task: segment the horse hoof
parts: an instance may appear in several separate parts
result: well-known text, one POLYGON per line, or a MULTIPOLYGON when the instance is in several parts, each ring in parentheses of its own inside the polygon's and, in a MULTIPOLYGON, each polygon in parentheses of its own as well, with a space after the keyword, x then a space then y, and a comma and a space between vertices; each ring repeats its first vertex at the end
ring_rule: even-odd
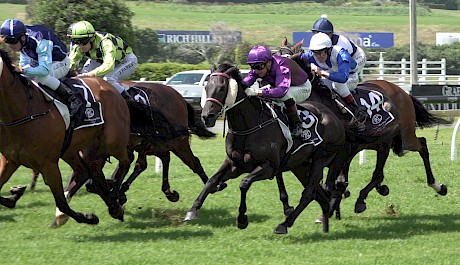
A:
POLYGON ((124 205, 127 201, 127 196, 123 193, 119 195, 118 201, 120 205, 124 205))
POLYGON ((287 217, 293 213, 294 211, 294 207, 290 206, 284 211, 285 217, 287 217))
POLYGON ((85 219, 85 223, 89 224, 94 225, 99 223, 99 218, 94 214, 86 214, 84 215, 86 220, 85 219))
POLYGON ((69 221, 69 216, 65 214, 60 215, 56 216, 51 226, 53 228, 57 228, 62 226, 67 223, 68 219, 69 221))
POLYGON ((342 198, 344 199, 350 197, 351 194, 350 191, 347 190, 343 193, 342 198))
POLYGON ((119 220, 123 222, 124 220, 124 208, 122 206, 118 206, 120 207, 109 208, 109 214, 110 214, 112 218, 119 220))
POLYGON ((354 212, 356 213, 360 213, 364 212, 367 208, 365 203, 357 203, 355 204, 355 208, 354 212))
POLYGON ((324 216, 320 215, 322 216, 318 217, 315 221, 315 224, 322 224, 323 222, 324 216))
POLYGON ((18 186, 14 186, 10 188, 10 192, 13 196, 14 195, 20 196, 19 197, 23 195, 27 187, 28 186, 22 185, 18 186))
POLYGON ((167 199, 171 202, 177 202, 179 200, 180 196, 178 192, 174 190, 172 192, 168 193, 166 193, 166 195, 167 199))
POLYGON ((247 228, 249 223, 248 221, 248 217, 245 215, 243 215, 237 218, 237 227, 240 229, 245 229, 247 228))
POLYGON ((442 184, 441 185, 441 190, 438 192, 436 192, 440 195, 445 196, 447 194, 448 190, 446 185, 442 184))
POLYGON ((287 234, 288 232, 288 231, 287 227, 281 224, 277 226, 274 231, 275 234, 287 234))
POLYGON ((379 187, 376 187, 378 193, 383 196, 387 196, 389 193, 389 189, 387 185, 383 185, 379 187))
POLYGON ((183 220, 184 222, 193 220, 197 218, 197 215, 195 211, 188 211, 186 214, 184 219, 183 220))

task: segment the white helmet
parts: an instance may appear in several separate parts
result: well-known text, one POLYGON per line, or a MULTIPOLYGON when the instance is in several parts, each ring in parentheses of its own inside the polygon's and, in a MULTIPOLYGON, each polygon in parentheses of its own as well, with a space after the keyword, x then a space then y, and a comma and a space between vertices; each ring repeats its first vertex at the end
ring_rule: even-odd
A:
POLYGON ((320 32, 313 35, 310 41, 310 45, 309 50, 313 50, 313 51, 317 50, 321 50, 326 48, 330 48, 332 46, 332 42, 330 38, 327 34, 320 32))

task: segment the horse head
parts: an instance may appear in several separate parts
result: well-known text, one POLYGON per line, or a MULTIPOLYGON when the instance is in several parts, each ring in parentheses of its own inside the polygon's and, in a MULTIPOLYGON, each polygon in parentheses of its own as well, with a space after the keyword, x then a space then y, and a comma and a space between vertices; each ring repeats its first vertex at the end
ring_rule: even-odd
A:
POLYGON ((217 119, 227 110, 233 107, 237 102, 237 101, 242 99, 246 96, 243 89, 241 73, 237 67, 231 64, 225 63, 217 67, 214 65, 211 69, 211 76, 205 88, 206 97, 202 112, 202 117, 207 127, 213 127, 217 119))

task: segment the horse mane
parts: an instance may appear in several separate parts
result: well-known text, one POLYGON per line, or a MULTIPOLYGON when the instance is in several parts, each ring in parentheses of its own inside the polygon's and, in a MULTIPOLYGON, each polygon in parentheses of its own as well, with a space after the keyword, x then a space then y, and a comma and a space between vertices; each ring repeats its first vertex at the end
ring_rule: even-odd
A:
POLYGON ((6 66, 12 74, 13 75, 19 78, 19 80, 25 85, 23 86, 28 86, 29 84, 29 80, 22 75, 14 71, 13 61, 9 53, 9 52, 2 48, 0 48, 0 55, 6 66))
POLYGON ((230 63, 221 63, 216 69, 217 73, 218 72, 224 73, 230 76, 237 81, 238 84, 241 84, 242 80, 241 72, 237 66, 230 63))

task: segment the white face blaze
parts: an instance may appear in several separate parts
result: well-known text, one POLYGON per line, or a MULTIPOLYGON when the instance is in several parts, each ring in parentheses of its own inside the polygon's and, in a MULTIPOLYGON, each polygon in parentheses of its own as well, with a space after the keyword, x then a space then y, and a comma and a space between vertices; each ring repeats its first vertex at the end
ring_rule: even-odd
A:
POLYGON ((3 67, 4 63, 2 58, 0 56, 0 76, 1 76, 3 69, 3 67))

